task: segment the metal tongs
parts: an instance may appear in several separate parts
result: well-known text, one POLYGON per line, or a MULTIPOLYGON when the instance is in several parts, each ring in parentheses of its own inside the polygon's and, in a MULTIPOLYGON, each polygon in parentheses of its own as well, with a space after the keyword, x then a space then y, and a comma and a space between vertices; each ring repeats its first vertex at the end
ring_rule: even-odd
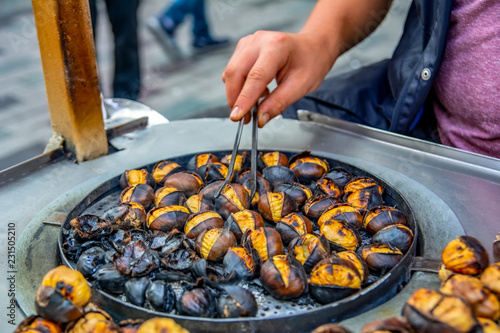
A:
MULTIPOLYGON (((256 103, 251 112, 252 114, 252 138, 251 161, 251 189, 250 200, 252 200, 256 192, 257 186, 257 150, 258 142, 257 133, 258 121, 257 117, 258 103, 256 103)), ((225 187, 230 181, 234 172, 234 166, 242 134, 245 117, 243 117, 239 122, 238 128, 232 152, 231 159, 228 169, 227 175, 224 181, 218 189, 215 194, 215 198, 217 198, 225 187)))

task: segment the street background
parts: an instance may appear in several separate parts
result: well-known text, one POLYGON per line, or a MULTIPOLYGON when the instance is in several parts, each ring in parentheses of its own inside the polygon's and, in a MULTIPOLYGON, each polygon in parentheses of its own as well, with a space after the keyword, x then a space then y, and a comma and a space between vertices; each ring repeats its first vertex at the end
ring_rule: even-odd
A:
MULTIPOLYGON (((225 91, 221 76, 239 38, 260 30, 272 30, 298 32, 316 2, 311 0, 207 0, 207 15, 214 37, 229 37, 234 42, 225 48, 198 56, 191 56, 191 20, 187 21, 176 33, 179 44, 187 58, 182 62, 174 64, 146 27, 147 18, 160 12, 169 2, 162 0, 143 0, 139 12, 139 35, 142 75, 142 94, 139 101, 158 111, 171 121, 188 118, 213 116, 224 117, 229 113, 225 98, 225 91)), ((31 4, 30 0, 0 0, 0 171, 42 153, 45 146, 52 133, 38 45, 31 4)), ((330 74, 354 69, 390 56, 399 38, 410 0, 395 1, 390 12, 380 27, 367 39, 341 57, 335 65, 330 74)), ((104 4, 99 3, 100 11, 96 43, 101 89, 105 97, 111 97, 110 88, 113 72, 113 36, 108 22, 104 4)))

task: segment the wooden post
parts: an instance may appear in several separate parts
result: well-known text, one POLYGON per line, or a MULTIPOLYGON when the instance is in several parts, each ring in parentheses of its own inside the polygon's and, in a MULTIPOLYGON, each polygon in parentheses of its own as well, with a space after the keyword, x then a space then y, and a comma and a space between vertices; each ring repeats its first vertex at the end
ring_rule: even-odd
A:
POLYGON ((107 153, 108 148, 101 108, 101 102, 94 45, 90 17, 89 0, 32 0, 44 74, 50 114, 53 131, 57 134, 61 134, 65 141, 66 148, 74 153, 77 161, 82 161, 96 158, 107 153))

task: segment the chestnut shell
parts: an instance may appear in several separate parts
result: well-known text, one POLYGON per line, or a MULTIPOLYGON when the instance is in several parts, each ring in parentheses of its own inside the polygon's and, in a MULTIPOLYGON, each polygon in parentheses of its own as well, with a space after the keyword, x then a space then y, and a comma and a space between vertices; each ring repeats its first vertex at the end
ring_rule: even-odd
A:
POLYGON ((469 236, 460 236, 448 244, 442 252, 442 260, 446 267, 448 269, 456 273, 473 275, 481 273, 489 264, 489 260, 487 252, 482 245, 476 238, 469 236))
POLYGON ((313 228, 310 220, 305 216, 300 214, 294 213, 290 213, 277 222, 275 229, 280 233, 282 240, 285 245, 289 244, 294 238, 305 235, 305 234, 312 233, 313 228))
POLYGON ((325 160, 315 156, 311 155, 311 151, 305 151, 295 155, 290 158, 289 163, 290 168, 295 174, 298 178, 301 183, 305 184, 309 184, 312 182, 314 182, 320 178, 326 173, 329 168, 328 162, 325 160))
POLYGON ((303 267, 298 260, 291 256, 280 255, 276 255, 263 264, 260 271, 260 280, 264 288, 269 294, 278 299, 287 300, 298 298, 305 292, 306 292, 308 287, 306 274, 303 267))
POLYGON ((363 225, 366 231, 373 234, 377 232, 385 227, 392 225, 398 224, 407 225, 407 219, 405 215, 400 211, 395 208, 387 206, 379 206, 373 208, 366 212, 363 221, 363 225))
POLYGON ((271 222, 276 223, 285 216, 293 212, 297 211, 297 206, 294 200, 287 195, 286 193, 282 192, 277 193, 269 192, 259 198, 258 209, 263 218, 271 222))
POLYGON ((361 250, 362 256, 368 266, 373 272, 383 274, 392 268, 396 265, 401 261, 403 257, 403 253, 398 249, 390 245, 386 244, 378 243, 380 244, 371 244, 363 246, 361 250))
POLYGON ((371 240, 372 244, 379 243, 384 243, 389 244, 399 249, 405 254, 411 246, 413 239, 413 233, 410 228, 404 225, 390 225, 380 230, 373 236, 371 240))
POLYGON ((227 219, 231 214, 243 210, 248 209, 250 205, 250 195, 246 189, 242 185, 235 183, 230 183, 222 190, 220 195, 215 199, 215 208, 217 212, 221 215, 223 219, 227 219))
POLYGON ((298 208, 301 208, 306 201, 312 196, 312 191, 306 186, 300 183, 294 182, 296 183, 283 183, 278 185, 273 188, 273 192, 284 192, 292 198, 296 203, 298 208))
POLYGON ((203 181, 201 177, 197 174, 193 172, 187 171, 182 171, 177 173, 168 175, 165 179, 164 186, 171 186, 176 188, 182 191, 188 197, 197 193, 201 187, 203 181))

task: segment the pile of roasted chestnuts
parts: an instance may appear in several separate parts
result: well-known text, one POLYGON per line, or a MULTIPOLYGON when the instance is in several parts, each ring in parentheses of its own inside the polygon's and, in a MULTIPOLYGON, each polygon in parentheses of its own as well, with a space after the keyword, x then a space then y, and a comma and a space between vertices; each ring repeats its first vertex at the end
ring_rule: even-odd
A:
MULTIPOLYGON (((362 328, 361 333, 390 332, 410 333, 415 332, 443 332, 464 333, 469 332, 500 333, 498 322, 500 318, 500 254, 498 250, 500 238, 500 233, 493 244, 493 252, 496 263, 489 264, 487 252, 481 243, 475 238, 468 236, 462 236, 450 242, 444 249, 442 253, 442 263, 439 273, 441 284, 440 290, 426 289, 419 289, 414 292, 405 304, 402 310, 402 316, 382 319, 367 324, 362 328)), ((330 332, 349 333, 347 329, 337 324, 326 324, 317 328, 313 333, 325 333, 330 332)))
POLYGON ((355 175, 343 168, 330 166, 328 161, 306 151, 292 156, 276 151, 260 153, 256 194, 250 199, 251 177, 248 153, 218 157, 211 153, 196 153, 185 166, 170 160, 160 161, 152 169, 128 170, 121 175, 120 182, 122 189, 120 201, 100 215, 82 215, 70 221, 71 229, 63 230, 63 251, 93 287, 125 299, 132 304, 162 312, 191 316, 226 318, 255 316, 259 310, 255 296, 246 286, 253 285, 277 300, 297 300, 305 297, 324 305, 354 294, 387 272, 399 262, 412 245, 414 236, 404 213, 384 202, 382 185, 370 177, 355 175), (228 172, 228 164, 235 158, 235 171, 230 182, 215 196, 228 172))
POLYGON ((109 314, 90 302, 91 291, 87 281, 81 273, 65 266, 60 266, 51 270, 45 275, 36 295, 35 304, 38 315, 29 316, 16 328, 15 333, 106 333, 153 333, 158 332, 181 333, 190 333, 177 324, 173 319, 156 317, 146 321, 138 320, 127 320, 116 324, 109 314))

